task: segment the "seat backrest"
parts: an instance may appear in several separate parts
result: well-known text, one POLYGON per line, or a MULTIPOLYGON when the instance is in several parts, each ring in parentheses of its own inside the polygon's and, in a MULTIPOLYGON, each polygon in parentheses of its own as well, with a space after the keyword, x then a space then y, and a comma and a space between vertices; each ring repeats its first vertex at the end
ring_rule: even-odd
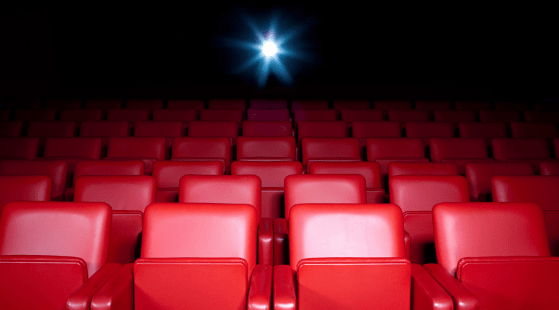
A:
POLYGON ((255 175, 259 177, 263 188, 283 188, 284 186, 285 178, 290 175, 298 175, 302 174, 302 165, 299 161, 276 162, 265 162, 243 161, 236 161, 232 163, 231 172, 232 175, 255 175))
POLYGON ((348 203, 357 203, 361 204, 366 203, 366 194, 365 179, 360 175, 293 175, 285 177, 285 218, 289 221, 290 210, 293 206, 298 204, 319 203, 337 204, 348 203))
POLYGON ((169 109, 157 109, 153 111, 153 121, 175 121, 188 122, 193 121, 197 119, 197 114, 196 110, 192 109, 177 110, 169 109))
POLYGON ((24 160, 0 160, 0 175, 6 176, 27 175, 44 175, 50 177, 52 181, 52 200, 64 200, 64 193, 66 184, 67 172, 67 163, 63 160, 36 160, 32 161, 24 160))
POLYGON ((0 137, 20 137, 22 132, 22 128, 23 122, 21 121, 0 121, 0 137))
POLYGON ((240 109, 244 111, 246 110, 246 101, 243 99, 210 99, 208 104, 208 108, 211 109, 240 109))
POLYGON ((348 109, 341 110, 341 120, 350 123, 356 121, 384 121, 384 113, 380 110, 374 110, 370 109, 366 110, 360 109, 355 109, 349 110, 348 109))
POLYGON ((440 203, 433 208, 433 219, 435 239, 435 245, 438 263, 451 274, 455 275, 459 260, 467 257, 516 256, 550 256, 543 213, 540 207, 532 203, 440 203))
POLYGON ((250 108, 261 109, 287 109, 288 105, 287 100, 280 100, 282 99, 277 100, 255 99, 251 99, 250 102, 250 108))
POLYGON ((552 175, 559 176, 559 162, 542 162, 540 165, 540 174, 543 175, 552 175))
POLYGON ((315 159, 319 158, 324 159, 330 158, 345 159, 351 159, 360 160, 360 153, 359 140, 356 138, 305 138, 302 142, 302 161, 303 165, 306 165, 308 160, 312 158, 315 159))
POLYGON ((256 264, 257 228, 259 220, 253 207, 245 204, 168 203, 156 203, 147 207, 144 218, 144 225, 141 250, 141 258, 178 258, 182 257, 197 258, 241 258, 247 261, 249 280, 256 264))
POLYGON ((332 175, 343 174, 351 174, 362 175, 365 179, 365 184, 367 189, 377 188, 381 188, 381 184, 380 167, 378 163, 374 162, 315 162, 310 165, 310 174, 328 174, 332 175))
POLYGON ((253 137, 260 136, 292 136, 292 123, 289 121, 249 121, 251 120, 243 122, 242 127, 243 136, 249 136, 253 137))
POLYGON ((239 137, 237 143, 237 160, 274 160, 274 158, 281 160, 296 160, 296 147, 295 138, 291 137, 239 137))
POLYGON ((44 155, 45 158, 52 157, 67 157, 89 159, 100 159, 102 143, 100 138, 57 138, 54 137, 50 138, 46 138, 45 144, 44 155))
POLYGON ((328 104, 328 100, 292 100, 291 104, 291 108, 293 111, 298 110, 304 110, 323 109, 329 109, 328 104))
POLYGON ((174 110, 200 110, 204 109, 204 101, 202 100, 186 100, 175 99, 171 100, 167 100, 167 109, 174 110))
POLYGON ((14 120, 19 121, 55 121, 56 115, 56 110, 52 109, 33 109, 31 110, 16 110, 14 114, 14 120))
POLYGON ((422 140, 418 138, 369 138, 367 141, 367 161, 373 161, 380 158, 396 158, 400 157, 405 158, 421 158, 425 157, 425 153, 422 140))
POLYGON ((438 110, 450 110, 452 107, 451 102, 447 100, 415 100, 415 109, 418 110, 429 110, 433 111, 438 110))
POLYGON ((45 108, 48 109, 62 110, 65 109, 80 109, 81 107, 81 100, 75 100, 69 99, 71 100, 46 100, 45 103, 45 108))
POLYGON ((230 139, 226 138, 200 138, 182 137, 180 138, 174 138, 171 159, 184 159, 193 160, 197 159, 205 161, 209 159, 215 159, 213 160, 223 159, 225 167, 223 168, 229 167, 231 162, 231 146, 230 139))
POLYGON ((143 212, 147 205, 155 202, 155 196, 156 190, 154 177, 149 176, 81 176, 76 179, 74 199, 75 202, 104 202, 111 206, 112 210, 138 211, 143 212))
POLYGON ((430 141, 429 140, 430 138, 443 137, 454 137, 454 131, 453 126, 451 122, 406 122, 405 125, 406 133, 406 137, 415 138, 423 138, 424 146, 429 146, 430 141))
POLYGON ((168 188, 174 188, 178 189, 179 187, 180 178, 186 175, 223 175, 223 164, 218 161, 188 162, 172 161, 156 161, 153 166, 153 172, 152 176, 155 178, 157 189, 168 188))
POLYGON ((424 163, 402 162, 392 162, 388 164, 388 174, 389 178, 400 175, 458 175, 458 166, 454 163, 424 163))
POLYGON ((541 207, 544 211, 559 210, 559 193, 557 189, 559 185, 559 176, 494 176, 491 181, 494 202, 528 202, 535 203, 541 207))
POLYGON ((550 154, 548 144, 546 140, 542 138, 493 138, 492 143, 493 156, 496 160, 503 161, 511 159, 538 158, 549 158, 550 154))
POLYGON ((124 121, 83 121, 81 125, 80 132, 80 137, 126 137, 128 134, 128 122, 124 121))
POLYGON ((388 121, 403 122, 401 123, 408 122, 426 122, 430 121, 430 116, 429 111, 423 110, 388 110, 388 121))
POLYGON ((509 175, 524 176, 534 175, 534 171, 530 163, 522 162, 517 163, 468 163, 465 167, 466 176, 470 190, 470 196, 476 199, 480 198, 480 194, 483 192, 487 194, 491 192, 491 180, 494 176, 498 176, 500 175, 505 176, 509 175))
POLYGON ((100 109, 89 109, 69 110, 65 109, 60 111, 60 121, 73 121, 77 122, 90 121, 101 121, 103 117, 103 111, 100 109))
POLYGON ((347 124, 342 121, 302 121, 298 123, 297 135, 299 143, 303 138, 310 137, 317 137, 340 138, 344 138, 348 136, 347 124))
POLYGON ((506 124, 501 122, 488 122, 484 123, 468 122, 462 122, 458 124, 460 137, 467 138, 486 138, 487 145, 491 145, 491 138, 507 138, 508 134, 506 124))
POLYGON ((293 272, 297 271, 299 261, 306 258, 346 257, 361 257, 365 258, 378 257, 405 257, 403 220, 401 211, 396 205, 390 204, 299 204, 292 208, 289 223, 290 245, 290 262, 293 272))
POLYGON ((88 109, 98 109, 105 110, 114 109, 118 109, 122 108, 122 101, 120 100, 114 100, 108 99, 110 100, 86 100, 85 103, 85 108, 88 109))
POLYGON ((246 204, 253 206, 256 210, 257 218, 260 218, 261 198, 261 181, 256 175, 221 175, 217 176, 197 175, 187 175, 180 178, 179 193, 179 202, 184 203, 191 203, 246 204))
POLYGON ((37 255, 78 257, 84 260, 87 266, 87 273, 89 278, 107 262, 108 249, 111 226, 111 209, 107 204, 101 203, 47 202, 12 202, 4 206, 0 220, 0 255, 37 255))
POLYGON ((33 121, 29 123, 27 129, 27 136, 40 137, 73 137, 75 133, 75 122, 71 121, 33 121))
POLYGON ((507 123, 514 122, 518 122, 521 120, 520 115, 520 111, 514 110, 483 110, 479 112, 479 118, 481 122, 503 122, 507 123))
POLYGON ((524 111, 525 120, 528 122, 559 122, 559 111, 524 111))
POLYGON ((411 109, 411 101, 407 100, 375 100, 373 105, 374 109, 387 111, 390 110, 407 110, 411 109))
POLYGON ((476 116, 474 111, 464 110, 438 110, 434 112, 434 118, 435 122, 450 122, 454 123, 465 122, 476 122, 476 116))
POLYGON ((440 162, 444 159, 459 158, 488 158, 488 154, 485 139, 481 138, 430 138, 430 148, 431 160, 434 162, 440 162))
POLYGON ((159 99, 148 99, 144 100, 135 99, 131 100, 127 100, 126 104, 126 108, 129 109, 151 109, 149 110, 158 109, 162 109, 163 107, 163 100, 159 99))
POLYGON ((294 120, 296 126, 301 121, 337 121, 337 114, 335 110, 326 109, 322 109, 308 110, 298 109, 300 110, 293 110, 294 120))
POLYGON ((531 122, 511 122, 511 134, 513 138, 529 138, 536 137, 555 138, 559 137, 559 131, 557 125, 557 123, 545 122, 529 123, 531 122))
POLYGON ((250 121, 290 121, 290 116, 288 109, 254 109, 252 108, 247 110, 247 120, 250 121))
POLYGON ((364 110, 371 109, 370 103, 369 100, 334 100, 333 103, 333 109, 339 111, 346 109, 349 110, 364 110))
POLYGON ((352 137, 357 138, 397 138, 401 137, 401 131, 400 126, 398 122, 378 121, 354 121, 352 124, 352 137))
POLYGON ((162 137, 110 137, 107 152, 107 158, 152 158, 158 160, 165 160, 165 139, 162 137))
POLYGON ((466 179, 462 176, 402 176, 395 176, 389 179, 390 197, 390 202, 399 206, 404 214, 410 211, 432 211, 433 206, 438 203, 447 202, 469 202, 469 191, 466 179))
POLYGON ((200 121, 233 121, 240 125, 244 118, 244 110, 240 109, 210 109, 206 110, 200 110, 200 121))
POLYGON ((24 159, 31 160, 36 158, 38 153, 39 139, 36 137, 0 137, 0 159, 24 159))
POLYGON ((491 106, 490 102, 486 101, 480 101, 462 100, 458 100, 456 101, 455 102, 455 106, 456 110, 473 110, 477 111, 482 110, 490 110, 491 106))
POLYGON ((16 201, 50 201, 52 193, 52 181, 50 177, 41 175, 33 175, 31 176, 0 176, 0 215, 3 206, 9 202, 16 201))
POLYGON ((232 141, 233 145, 236 143, 236 139, 238 135, 238 130, 239 126, 237 122, 233 121, 193 121, 189 123, 188 136, 191 137, 228 137, 232 141))
POLYGON ((109 109, 107 113, 107 121, 126 121, 130 122, 141 121, 145 121, 149 120, 149 109, 109 109))
POLYGON ((178 121, 135 121, 134 137, 178 137, 183 136, 183 126, 182 122, 178 121))
POLYGON ((81 176, 108 175, 144 175, 144 162, 140 160, 78 160, 75 165, 73 184, 75 184, 76 179, 81 176))

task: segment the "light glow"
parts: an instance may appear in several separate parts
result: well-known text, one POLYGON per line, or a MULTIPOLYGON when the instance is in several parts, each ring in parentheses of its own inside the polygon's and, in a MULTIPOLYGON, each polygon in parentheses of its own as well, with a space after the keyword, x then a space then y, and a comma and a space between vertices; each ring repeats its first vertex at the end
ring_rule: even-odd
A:
POLYGON ((266 41, 262 47, 262 52, 263 52, 265 56, 269 57, 274 56, 277 52, 278 51, 277 47, 275 43, 271 41, 268 41, 267 43, 266 41))

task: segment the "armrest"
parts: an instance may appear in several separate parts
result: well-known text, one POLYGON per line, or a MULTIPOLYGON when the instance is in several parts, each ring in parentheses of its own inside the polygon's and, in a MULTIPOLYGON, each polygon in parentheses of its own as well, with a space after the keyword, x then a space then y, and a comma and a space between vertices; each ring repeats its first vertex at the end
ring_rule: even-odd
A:
POLYGON ((479 304, 476 297, 467 289, 455 278, 450 274, 441 266, 437 264, 426 264, 422 266, 429 272, 429 273, 443 288, 451 297, 455 305, 455 310, 475 310, 479 309, 479 304))
POLYGON ((254 268, 252 276, 248 295, 247 308, 249 310, 271 309, 272 288, 273 265, 265 265, 259 264, 254 268))
POLYGON ((274 237, 273 226, 274 224, 272 218, 261 218, 259 223, 258 230, 258 264, 262 264, 273 265, 273 241, 274 237))
POLYGON ((297 303, 295 283, 295 276, 290 265, 278 265, 273 267, 273 310, 293 310, 297 309, 297 303))
POLYGON ((453 310, 453 302, 450 296, 420 264, 412 264, 411 270, 412 276, 412 309, 421 310, 426 309, 449 310, 453 310))
POLYGON ((406 258, 409 260, 410 259, 411 247, 411 239, 410 234, 406 231, 404 231, 404 235, 405 251, 406 258))
POLYGON ((102 287, 107 283, 107 282, 119 269, 122 265, 115 263, 107 263, 93 275, 78 289, 69 297, 66 305, 66 309, 82 309, 86 310, 89 309, 90 302, 95 293, 102 287))
POLYGON ((122 310, 126 309, 133 310, 133 291, 134 287, 133 274, 133 268, 134 264, 126 264, 121 267, 97 293, 93 297, 91 301, 91 310, 106 310, 115 309, 122 310))
POLYGON ((274 259, 274 265, 289 264, 288 232, 288 228, 287 219, 279 218, 274 220, 274 247, 273 251, 274 259))

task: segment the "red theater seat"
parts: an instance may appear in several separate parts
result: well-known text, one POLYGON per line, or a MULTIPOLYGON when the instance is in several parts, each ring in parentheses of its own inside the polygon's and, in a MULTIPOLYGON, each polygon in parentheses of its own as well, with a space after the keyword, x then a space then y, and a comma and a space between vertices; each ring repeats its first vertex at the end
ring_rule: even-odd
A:
POLYGON ((167 103, 167 109, 174 110, 194 110, 199 111, 204 109, 204 101, 202 100, 168 100, 167 103))
POLYGON ((557 289, 559 289, 559 258, 550 257, 542 211, 537 205, 526 203, 499 204, 495 203, 445 203, 435 206, 433 210, 435 243, 439 264, 429 264, 423 266, 452 297, 455 309, 557 309, 557 289))
POLYGON ((362 161, 360 154, 359 140, 355 138, 305 138, 302 142, 302 163, 305 170, 308 174, 310 165, 314 162, 357 162, 362 161))
POLYGON ((293 100, 291 103, 291 107, 292 111, 301 110, 325 109, 329 109, 328 104, 328 100, 293 100))
POLYGON ((511 126, 511 133, 513 138, 546 138, 551 145, 553 143, 553 139, 559 137, 559 131, 557 123, 545 122, 532 123, 524 122, 514 122, 510 124, 511 126))
POLYGON ((250 121, 290 121, 291 117, 288 109, 251 109, 253 108, 247 110, 247 120, 250 121))
POLYGON ((22 132, 22 128, 23 122, 21 121, 0 121, 0 137, 20 137, 22 132))
POLYGON ((239 137, 237 147, 237 160, 242 161, 296 161, 296 145, 294 137, 239 137))
POLYGON ((235 146, 236 144, 236 140, 238 136, 239 128, 239 124, 234 121, 193 121, 189 123, 188 137, 227 137, 230 141, 230 145, 235 146))
POLYGON ((524 114, 526 122, 559 122, 559 111, 524 111, 524 114))
POLYGON ((244 119, 244 110, 238 109, 212 109, 208 110, 200 110, 200 121, 233 121, 240 125, 244 119))
POLYGON ((52 181, 52 195, 51 200, 58 201, 63 201, 67 175, 67 163, 62 160, 35 160, 31 161, 25 160, 0 160, 0 175, 6 176, 29 175, 44 175, 50 177, 52 181))
POLYGON ((62 110, 66 109, 71 110, 80 109, 81 107, 81 100, 47 100, 45 103, 45 108, 48 109, 62 110))
POLYGON ((540 174, 543 175, 550 175, 559 176, 559 162, 543 162, 541 163, 540 164, 540 174))
POLYGON ((243 99, 210 99, 209 102, 208 108, 211 109, 215 109, 219 110, 224 109, 241 109, 243 112, 246 111, 246 101, 243 99))
POLYGON ((392 162, 388 164, 388 175, 389 179, 392 177, 402 175, 448 175, 458 175, 458 166, 454 163, 424 163, 402 162, 392 162))
POLYGON ((531 110, 532 108, 531 104, 527 103, 528 102, 508 101, 496 101, 495 104, 495 109, 498 110, 522 110, 520 111, 527 110, 531 110))
POLYGON ((178 110, 168 109, 157 109, 153 111, 153 121, 180 121, 184 123, 187 123, 191 121, 197 120, 197 111, 193 109, 182 109, 178 110))
POLYGON ((391 203, 398 205, 402 210, 404 217, 404 228, 411 238, 409 258, 412 263, 423 264, 436 262, 434 247, 433 225, 432 218, 432 209, 436 204, 444 202, 469 202, 469 193, 467 181, 463 176, 395 176, 389 179, 390 185, 390 199, 391 203))
POLYGON ((541 162, 550 161, 557 161, 557 159, 550 158, 550 152, 546 139, 540 138, 511 138, 507 139, 503 138, 494 138, 492 142, 493 155, 496 160, 502 162, 527 162, 531 163, 536 174, 539 174, 539 166, 541 162))
POLYGON ((452 107, 451 102, 447 100, 416 100, 415 103, 415 109, 418 110, 428 110, 432 111, 439 110, 450 110, 452 107))
POLYGON ((293 136, 292 122, 288 121, 245 121, 242 125, 242 130, 243 136, 248 136, 253 137, 260 136, 267 137, 278 136, 288 137, 293 136))
POLYGON ((36 202, 12 202, 5 206, 0 221, 0 288, 0 303, 4 309, 88 309, 92 297, 121 266, 117 264, 107 264, 107 252, 110 230, 110 207, 102 203, 36 202))
POLYGON ((100 109, 85 109, 73 110, 65 109, 60 111, 60 121, 73 121, 77 123, 85 121, 101 121, 103 117, 103 111, 100 109))
MULTIPOLYGON (((354 121, 352 124, 352 137, 359 139, 360 143, 362 156, 366 154, 366 140, 369 138, 399 138, 402 134, 399 122, 389 122, 385 121, 381 122, 375 121, 354 121)), ((375 109, 370 111, 376 111, 375 109)))
POLYGON ((374 109, 387 111, 390 110, 407 110, 411 109, 411 101, 407 100, 375 100, 373 105, 374 109))
POLYGON ((114 309, 115 305, 123 304, 129 309, 141 310, 146 309, 152 310, 182 308, 187 309, 271 309, 272 266, 256 264, 257 250, 256 229, 258 222, 253 206, 243 205, 199 204, 168 204, 153 204, 146 209, 141 257, 133 264, 123 266, 113 279, 92 298, 92 309, 114 309))
MULTIPOLYGON (((559 256, 559 230, 556 228, 559 227, 559 193, 557 189, 559 185, 559 176, 496 176, 491 180, 493 199, 496 202, 528 202, 535 203, 543 209, 549 242, 549 247, 552 256, 559 256)), ((517 227, 526 227, 523 225, 517 227)))
POLYGON ((155 179, 150 176, 81 176, 75 180, 75 189, 74 202, 104 202, 111 206, 112 210, 112 215, 111 236, 109 244, 108 257, 108 262, 115 262, 123 264, 134 262, 138 256, 139 242, 142 230, 142 221, 144 209, 150 204, 155 202, 155 179))
POLYGON ((16 110, 14 114, 14 120, 19 121, 54 121, 56 117, 56 110, 52 109, 33 109, 31 110, 16 110))
POLYGON ((367 110, 371 108, 369 100, 334 100, 333 103, 333 109, 339 112, 345 109, 350 110, 367 110))
POLYGON ((332 175, 337 174, 352 174, 361 175, 365 178, 366 192, 366 199, 367 203, 383 203, 385 193, 381 185, 380 165, 375 162, 315 162, 310 165, 309 170, 310 174, 328 174, 332 175))
POLYGON ((284 181, 287 176, 292 175, 302 174, 302 167, 301 163, 297 161, 281 162, 260 162, 236 161, 232 163, 231 175, 255 175, 259 177, 262 183, 261 194, 261 218, 284 218, 284 181))
POLYGON ((505 122, 503 123, 517 122, 521 121, 520 115, 520 111, 514 110, 483 110, 479 112, 479 118, 481 122, 505 122))
POLYGON ((224 173, 229 173, 231 162, 231 144, 229 138, 175 138, 173 144, 171 160, 176 161, 220 161, 223 165, 224 173))
POLYGON ((120 100, 86 100, 85 103, 85 108, 88 109, 97 109, 106 110, 104 111, 111 109, 121 109, 122 107, 122 101, 120 100))
POLYGON ((139 121, 135 123, 134 137, 163 137, 166 139, 165 152, 165 157, 166 159, 170 158, 170 152, 174 137, 178 137, 185 136, 185 132, 183 129, 183 123, 179 121, 139 121))
POLYGON ((335 110, 324 109, 308 110, 299 110, 293 110, 294 120, 296 128, 300 121, 337 121, 337 114, 335 110))
POLYGON ((424 146, 427 147, 430 145, 430 138, 450 138, 454 137, 454 131, 452 123, 448 122, 407 122, 405 125, 406 137, 411 138, 423 138, 424 146))
POLYGON ((75 122, 69 121, 58 121, 50 122, 34 121, 29 123, 27 129, 27 136, 32 137, 39 137, 39 143, 40 153, 45 143, 45 138, 50 137, 74 137, 76 130, 76 126, 75 122))
POLYGON ((290 214, 290 210, 294 205, 310 203, 366 203, 366 194, 365 179, 360 175, 293 175, 285 177, 285 219, 278 218, 274 220, 274 265, 289 264, 288 233, 288 223, 290 214))
POLYGON ((505 123, 496 123, 492 122, 482 123, 466 122, 468 123, 459 123, 459 133, 460 137, 465 138, 485 138, 487 146, 491 146, 493 138, 508 138, 507 127, 505 123))
POLYGON ((435 122, 449 122, 453 123, 466 122, 475 122, 476 118, 475 111, 465 110, 437 110, 433 112, 435 122))
POLYGON ((523 176, 534 175, 533 169, 530 163, 525 163, 519 162, 517 163, 470 163, 465 165, 465 172, 470 191, 470 198, 473 202, 477 201, 488 202, 492 202, 491 189, 491 179, 496 176, 503 175, 523 176))
POLYGON ((430 122, 430 116, 429 111, 423 110, 388 110, 388 120, 402 123, 409 122, 430 122))
POLYGON ((153 174, 152 174, 156 181, 156 202, 178 202, 179 190, 179 184, 180 178, 186 175, 223 175, 223 163, 219 161, 188 162, 166 161, 156 161, 153 166, 153 174))
POLYGON ((480 162, 494 162, 494 160, 488 157, 486 142, 483 138, 432 138, 430 146, 431 160, 434 162, 448 162, 457 164, 459 174, 464 175, 465 173, 465 166, 467 163, 480 162))
POLYGON ((130 160, 139 159, 145 162, 145 174, 151 175, 154 161, 165 160, 165 144, 166 146, 165 138, 161 137, 111 137, 109 139, 107 155, 106 159, 117 160, 115 159, 130 160))
POLYGON ((342 121, 301 121, 298 125, 297 133, 298 141, 300 144, 303 138, 311 137, 315 138, 319 137, 334 138, 344 138, 348 136, 348 132, 346 123, 342 121))
POLYGON ((368 109, 370 110, 356 109, 351 110, 347 109, 342 109, 341 112, 341 120, 345 122, 350 123, 357 121, 384 121, 384 113, 380 110, 376 110, 368 109))
POLYGON ((258 245, 259 251, 258 258, 258 262, 262 264, 272 264, 273 260, 273 223, 271 218, 261 218, 261 181, 256 175, 227 175, 219 176, 197 175, 187 175, 180 178, 179 191, 179 203, 205 203, 228 204, 244 204, 251 205, 256 211, 256 216, 260 221, 258 228, 258 245))
POLYGON ((0 176, 0 214, 1 214, 3 206, 9 202, 18 201, 50 201, 52 194, 52 180, 49 176, 43 175, 32 175, 26 176, 0 176))
POLYGON ((128 136, 128 122, 124 121, 85 121, 81 123, 80 133, 80 137, 98 137, 102 139, 102 157, 104 157, 106 153, 106 149, 109 141, 109 137, 124 137, 128 136))
POLYGON ((145 121, 149 120, 150 116, 150 109, 110 109, 107 113, 107 121, 125 121, 129 122, 130 133, 132 133, 134 126, 134 122, 139 121, 145 121))
POLYGON ((449 309, 453 302, 420 265, 412 265, 405 257, 403 228, 401 211, 396 205, 354 204, 302 204, 293 207, 289 227, 292 240, 290 246, 290 265, 274 266, 274 309, 433 309, 438 308, 449 309))
POLYGON ((24 159, 31 160, 37 158, 38 151, 39 139, 36 137, 0 137, 0 159, 24 159))
POLYGON ((486 101, 471 101, 464 100, 460 101, 455 101, 455 109, 458 110, 473 110, 477 111, 484 110, 490 110, 491 106, 490 102, 486 101))
POLYGON ((129 109, 147 109, 151 110, 158 109, 162 109, 163 107, 163 101, 159 99, 149 100, 140 100, 134 99, 136 100, 128 100, 126 103, 126 108, 129 109))
POLYGON ((250 108, 259 109, 288 109, 288 105, 287 100, 273 100, 257 99, 253 99, 251 100, 250 101, 250 108))

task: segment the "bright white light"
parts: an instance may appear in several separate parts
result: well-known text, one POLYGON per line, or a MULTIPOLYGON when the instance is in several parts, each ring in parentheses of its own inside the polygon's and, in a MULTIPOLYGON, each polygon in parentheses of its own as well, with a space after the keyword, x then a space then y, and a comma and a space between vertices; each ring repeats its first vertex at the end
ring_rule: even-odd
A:
POLYGON ((265 55, 269 57, 275 55, 277 52, 277 48, 276 44, 270 41, 269 41, 265 43, 264 44, 262 47, 262 51, 264 54, 265 55))

